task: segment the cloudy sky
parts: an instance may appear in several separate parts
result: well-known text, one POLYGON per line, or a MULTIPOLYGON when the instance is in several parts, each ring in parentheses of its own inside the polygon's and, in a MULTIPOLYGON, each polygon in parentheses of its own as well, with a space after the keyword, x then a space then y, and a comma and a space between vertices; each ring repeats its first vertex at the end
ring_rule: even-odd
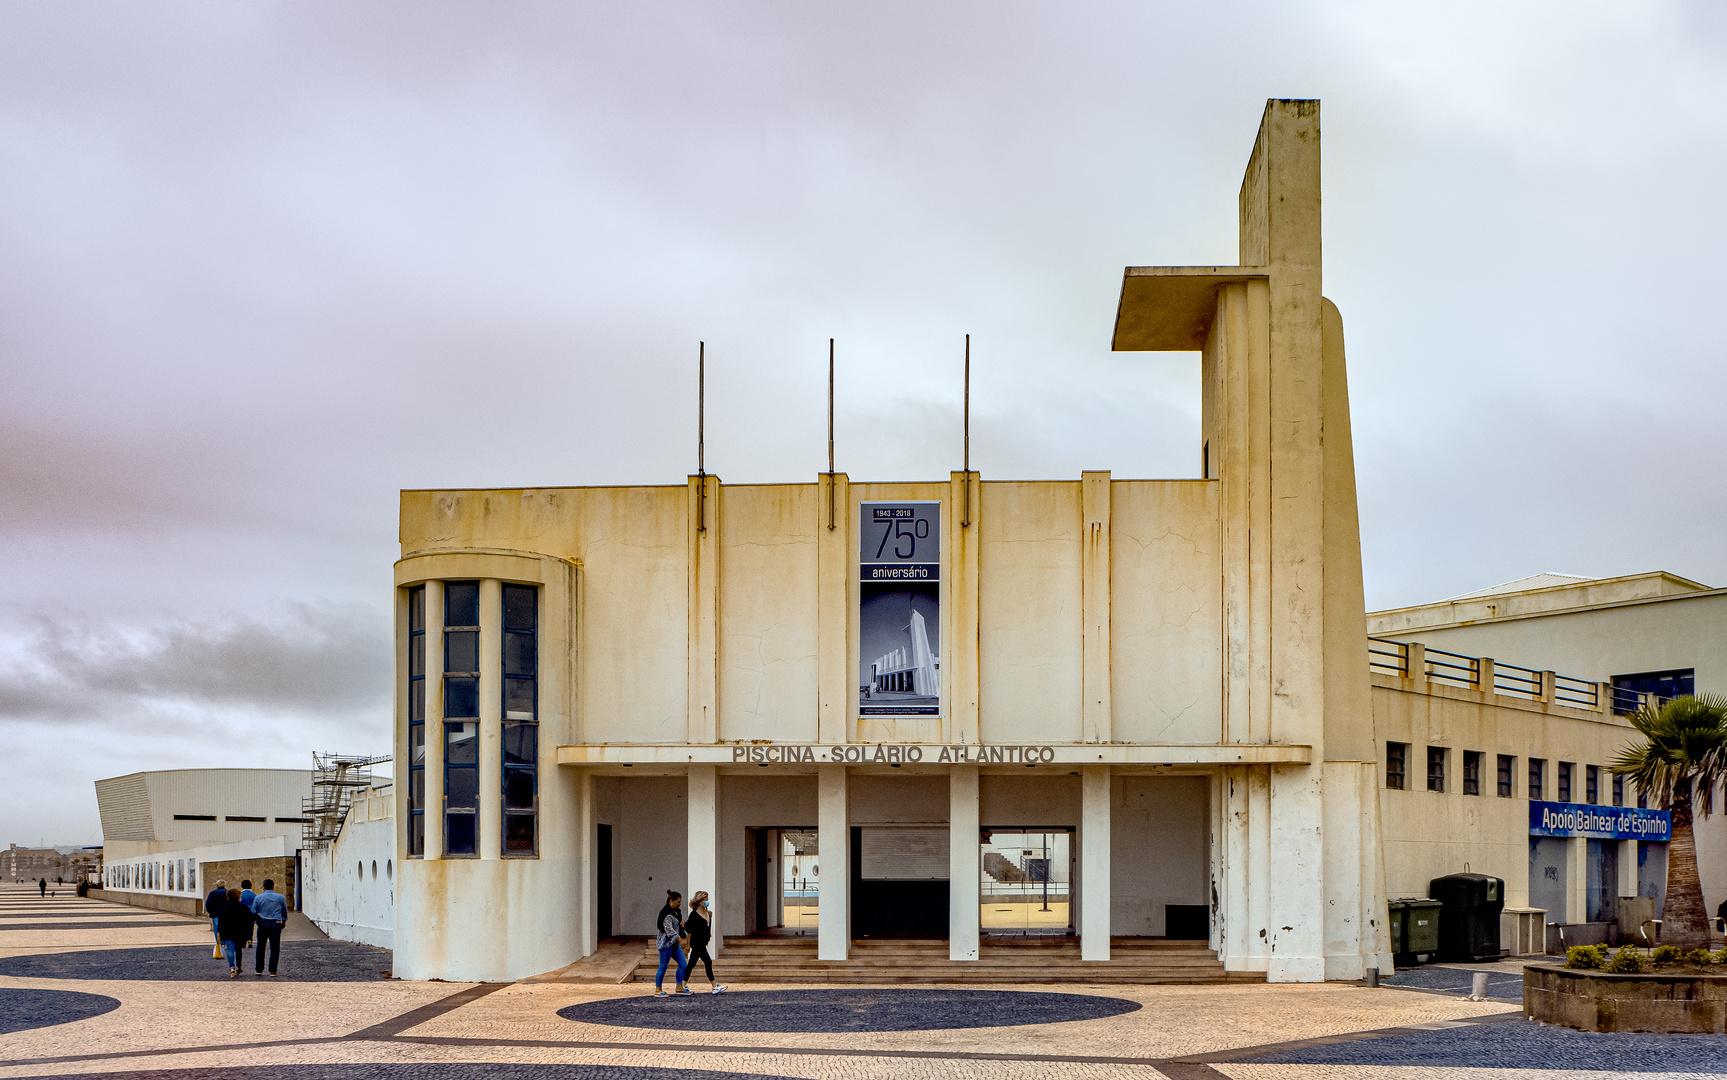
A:
POLYGON ((10 759, 0 791, 0 842, 97 843, 92 779, 148 767, 306 765, 311 749, 388 750, 388 599, 398 488, 676 482, 693 468, 695 342, 709 342, 708 467, 730 481, 805 480, 824 467, 825 341, 838 338, 840 467, 861 478, 937 477, 959 466, 960 341, 974 335, 974 463, 987 477, 1194 476, 1198 467, 1197 365, 1191 356, 1112 355, 1107 349, 1123 265, 1235 263, 1235 191, 1267 96, 1324 100, 1326 288, 1347 322, 1369 607, 1424 602, 1546 569, 1603 576, 1657 569, 1727 585, 1723 309, 1718 297, 1726 157, 1727 21, 1719 5, 1666 3, 965 3, 13 3, 0 9, 0 706, 10 759))

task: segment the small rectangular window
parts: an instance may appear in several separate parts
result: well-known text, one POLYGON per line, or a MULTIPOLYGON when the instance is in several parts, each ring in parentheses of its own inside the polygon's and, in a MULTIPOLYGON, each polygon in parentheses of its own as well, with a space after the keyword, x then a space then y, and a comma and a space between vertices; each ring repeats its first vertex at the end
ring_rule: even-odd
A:
POLYGON ((1408 744, 1397 742, 1387 742, 1386 774, 1386 788, 1401 790, 1406 787, 1406 765, 1408 744))
POLYGON ((1647 795, 1639 785, 1637 792, 1636 804, 1639 809, 1648 809, 1648 804, 1647 795))
POLYGON ((1480 777, 1482 761, 1482 752, 1465 750, 1463 754, 1463 794, 1479 796, 1481 792, 1480 777))
POLYGON ((1544 800, 1545 794, 1545 759, 1535 758, 1530 758, 1528 762, 1528 777, 1527 798, 1536 801, 1544 800))
POLYGON ((197 821, 213 821, 217 820, 216 815, 174 814, 172 820, 197 821))
POLYGON ((253 822, 260 823, 267 822, 269 818, 262 816, 243 816, 229 815, 224 819, 231 822, 253 822))
POLYGON ((1427 787, 1429 791, 1441 792, 1445 791, 1445 769, 1447 748, 1429 746, 1427 750, 1427 787))
POLYGON ((1501 797, 1514 797, 1514 790, 1515 756, 1497 754, 1497 794, 1501 797))
POLYGON ((444 755, 444 810, 445 826, 444 851, 446 856, 471 856, 477 854, 479 724, 475 722, 448 722, 444 726, 445 732, 444 755))
POLYGON ((1624 807, 1624 776, 1615 774, 1612 778, 1612 805, 1619 807, 1624 807))
POLYGON ((1644 694, 1649 694, 1660 700, 1693 694, 1695 690, 1694 669, 1673 669, 1669 670, 1612 676, 1614 711, 1622 715, 1636 710, 1644 694))
POLYGON ((1562 761, 1558 763, 1557 792, 1557 802, 1572 802, 1572 782, 1575 763, 1562 761))
POLYGON ((1594 765, 1585 765, 1585 803, 1592 804, 1599 804, 1599 767, 1594 765))

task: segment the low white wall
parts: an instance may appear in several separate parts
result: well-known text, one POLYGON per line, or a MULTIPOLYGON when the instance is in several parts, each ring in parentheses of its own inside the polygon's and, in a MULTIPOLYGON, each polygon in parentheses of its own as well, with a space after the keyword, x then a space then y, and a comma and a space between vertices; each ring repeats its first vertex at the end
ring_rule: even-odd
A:
POLYGON ((385 948, 394 948, 395 922, 395 879, 393 798, 388 786, 357 795, 337 840, 326 849, 301 851, 303 911, 329 937, 385 948))

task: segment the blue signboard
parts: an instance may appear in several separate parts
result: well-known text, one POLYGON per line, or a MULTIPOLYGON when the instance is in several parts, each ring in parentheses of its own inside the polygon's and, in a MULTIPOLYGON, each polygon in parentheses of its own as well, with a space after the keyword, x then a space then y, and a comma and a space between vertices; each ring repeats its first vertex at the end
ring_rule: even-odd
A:
POLYGON ((1671 837, 1671 817, 1668 811, 1559 802, 1531 801, 1529 805, 1529 833, 1533 836, 1567 837, 1571 836, 1623 840, 1669 841, 1671 837))

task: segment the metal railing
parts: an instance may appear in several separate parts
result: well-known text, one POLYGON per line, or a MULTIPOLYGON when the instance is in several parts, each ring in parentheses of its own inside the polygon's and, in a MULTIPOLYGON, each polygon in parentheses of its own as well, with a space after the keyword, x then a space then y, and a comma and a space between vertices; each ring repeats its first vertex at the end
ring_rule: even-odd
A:
POLYGON ((1601 684, 1572 677, 1556 674, 1554 678, 1554 699, 1556 703, 1594 710, 1599 710, 1601 706, 1600 695, 1601 684))
POLYGON ((1369 637, 1368 641, 1369 661, 1370 669, 1400 677, 1408 677, 1408 648, 1404 643, 1369 637))
POLYGON ((1478 689, 1480 683, 1478 658, 1427 647, 1426 652, 1427 679, 1432 680, 1443 680, 1478 689))
POLYGON ((1495 693, 1521 697, 1531 700, 1540 700, 1542 696, 1542 673, 1537 670, 1495 661, 1493 672, 1493 689, 1495 693))

